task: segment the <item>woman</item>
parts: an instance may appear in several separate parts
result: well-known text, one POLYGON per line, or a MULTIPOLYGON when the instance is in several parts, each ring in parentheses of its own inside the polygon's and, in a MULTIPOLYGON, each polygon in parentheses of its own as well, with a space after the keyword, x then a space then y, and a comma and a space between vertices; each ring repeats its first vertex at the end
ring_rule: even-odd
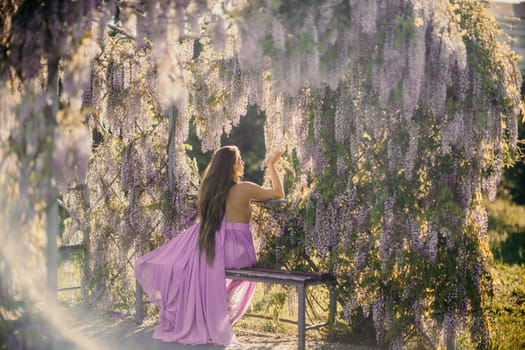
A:
POLYGON ((269 162, 268 167, 272 188, 265 188, 251 182, 240 181, 244 171, 244 163, 236 146, 225 146, 216 151, 204 173, 199 191, 198 206, 199 223, 195 224, 166 244, 137 259, 135 270, 137 279, 152 302, 160 307, 158 325, 154 331, 153 338, 163 341, 190 344, 201 344, 212 343, 226 346, 234 342, 232 326, 242 315, 248 306, 255 289, 255 282, 226 280, 225 269, 248 267, 257 263, 251 233, 249 229, 250 211, 250 202, 254 200, 263 201, 284 197, 283 187, 274 166, 281 156, 283 152, 276 153, 269 162))

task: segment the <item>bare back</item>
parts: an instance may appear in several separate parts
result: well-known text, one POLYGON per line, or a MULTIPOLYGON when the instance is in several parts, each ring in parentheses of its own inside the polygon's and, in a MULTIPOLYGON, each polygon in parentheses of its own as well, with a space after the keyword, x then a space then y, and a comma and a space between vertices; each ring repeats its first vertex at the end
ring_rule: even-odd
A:
POLYGON ((251 211, 250 206, 250 201, 255 200, 264 201, 283 197, 282 191, 269 188, 265 188, 251 182, 240 182, 232 186, 232 187, 229 191, 226 203, 225 213, 227 222, 249 223, 251 211))

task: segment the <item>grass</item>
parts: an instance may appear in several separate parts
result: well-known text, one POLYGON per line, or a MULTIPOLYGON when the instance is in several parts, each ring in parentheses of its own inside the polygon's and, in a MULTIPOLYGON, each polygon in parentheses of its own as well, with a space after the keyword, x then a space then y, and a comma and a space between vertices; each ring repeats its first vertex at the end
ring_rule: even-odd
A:
POLYGON ((494 297, 489 312, 489 322, 491 329, 491 349, 525 349, 525 267, 517 265, 510 266, 498 263, 494 267, 494 297))
POLYGON ((497 200, 491 203, 487 203, 489 218, 489 239, 490 247, 494 257, 492 272, 494 284, 494 295, 488 313, 491 332, 491 349, 525 349, 525 207, 516 205, 504 200, 497 200))
POLYGON ((487 207, 489 215, 489 237, 491 250, 494 256, 494 260, 499 263, 510 265, 516 264, 521 265, 525 265, 525 207, 513 204, 508 201, 499 199, 491 203, 487 203, 487 207))

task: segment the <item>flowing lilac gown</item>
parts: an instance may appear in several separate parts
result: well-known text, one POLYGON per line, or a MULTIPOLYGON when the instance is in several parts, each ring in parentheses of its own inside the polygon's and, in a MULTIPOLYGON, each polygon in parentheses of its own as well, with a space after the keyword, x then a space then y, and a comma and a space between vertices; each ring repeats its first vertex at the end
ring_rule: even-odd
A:
POLYGON ((255 265, 256 259, 251 232, 247 223, 229 223, 223 220, 215 235, 215 257, 213 265, 207 265, 205 253, 200 254, 197 244, 199 225, 195 224, 167 243, 137 259, 135 267, 136 278, 152 303, 158 305, 160 309, 158 324, 154 330, 153 337, 158 340, 186 344, 214 344, 226 346, 234 340, 232 325, 244 314, 255 291, 255 282, 230 280, 225 278, 225 269, 247 267, 255 265))

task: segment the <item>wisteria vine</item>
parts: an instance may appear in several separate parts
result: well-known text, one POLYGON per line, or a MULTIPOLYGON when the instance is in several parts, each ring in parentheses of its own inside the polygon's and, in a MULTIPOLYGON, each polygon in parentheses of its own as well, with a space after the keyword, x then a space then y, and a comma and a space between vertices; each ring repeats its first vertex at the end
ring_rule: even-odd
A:
MULTIPOLYGON (((373 1, 163 1, 149 2, 86 2, 40 8, 14 4, 1 9, 9 20, 3 21, 1 78, 5 82, 0 99, 2 184, 10 189, 2 198, 8 213, 22 213, 23 227, 37 227, 50 184, 59 190, 62 204, 70 217, 65 234, 81 231, 89 258, 83 273, 84 298, 103 306, 132 304, 132 265, 134 256, 170 239, 196 218, 191 195, 197 189, 199 173, 185 151, 190 122, 194 122, 204 151, 219 147, 221 136, 236 126, 250 103, 266 112, 265 139, 268 155, 276 148, 287 149, 287 215, 260 214, 255 232, 284 239, 299 254, 278 254, 280 262, 290 267, 330 270, 341 276, 340 291, 345 304, 343 316, 350 325, 365 318, 374 326, 378 345, 401 348, 413 340, 431 344, 450 344, 467 329, 472 342, 485 349, 490 338, 484 311, 491 288, 486 238, 487 216, 481 198, 493 199, 506 161, 513 158, 517 140, 521 77, 516 64, 517 58, 499 38, 500 31, 478 2, 469 0, 424 2, 415 0, 373 1), (58 90, 48 84, 55 67, 59 72, 59 101, 54 96, 58 90), (32 13, 48 34, 23 21, 32 13), (50 129, 44 116, 57 107, 50 129), (40 183, 38 174, 45 174, 54 181, 40 183), (68 18, 63 26, 55 25, 60 18, 68 18), (45 168, 51 155, 53 169, 45 168)), ((29 229, 22 246, 37 246, 29 229)))

